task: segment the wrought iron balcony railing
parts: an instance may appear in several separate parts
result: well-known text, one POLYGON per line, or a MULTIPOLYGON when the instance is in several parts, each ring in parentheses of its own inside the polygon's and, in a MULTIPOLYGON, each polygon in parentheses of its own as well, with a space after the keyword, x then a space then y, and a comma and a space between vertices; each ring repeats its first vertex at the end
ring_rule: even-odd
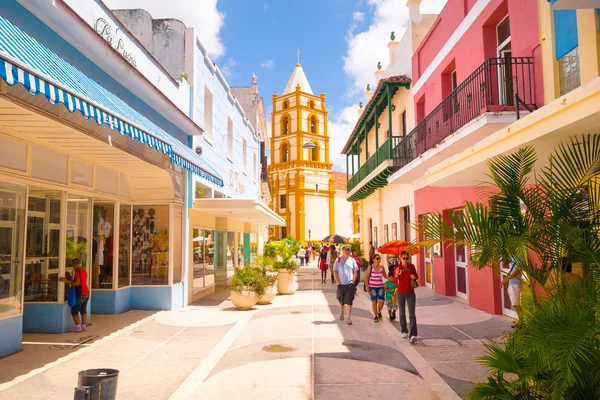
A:
POLYGON ((417 157, 433 147, 474 119, 486 112, 514 111, 518 112, 526 110, 531 111, 536 108, 535 99, 533 61, 532 57, 489 58, 482 64, 464 81, 455 89, 407 135, 393 148, 394 167, 401 168, 405 166, 417 157))
POLYGON ((387 139, 376 151, 355 173, 347 182, 347 191, 349 192, 353 189, 364 179, 385 161, 391 159, 392 155, 392 149, 401 141, 402 137, 400 136, 393 136, 387 139))

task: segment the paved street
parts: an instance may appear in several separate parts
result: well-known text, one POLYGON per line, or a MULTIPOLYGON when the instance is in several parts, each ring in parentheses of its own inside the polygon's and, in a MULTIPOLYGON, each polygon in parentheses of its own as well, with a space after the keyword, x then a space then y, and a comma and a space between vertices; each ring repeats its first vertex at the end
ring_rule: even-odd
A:
POLYGON ((336 289, 331 283, 321 284, 319 271, 312 264, 298 273, 299 288, 294 296, 277 296, 271 305, 257 307, 251 311, 234 310, 226 291, 218 292, 182 310, 165 312, 133 311, 114 316, 94 315, 92 325, 85 334, 75 333, 56 335, 24 335, 24 352, 0 360, 0 399, 71 399, 78 371, 89 368, 117 368, 120 372, 117 398, 126 399, 238 399, 307 399, 360 398, 397 399, 399 393, 412 399, 455 399, 463 397, 472 388, 473 382, 484 378, 485 372, 473 359, 485 352, 481 342, 499 340, 510 327, 510 321, 478 311, 452 299, 436 295, 424 287, 417 290, 418 303, 419 341, 413 346, 400 337, 398 322, 373 323, 368 298, 360 287, 351 327, 338 320, 339 312, 334 298, 336 289))

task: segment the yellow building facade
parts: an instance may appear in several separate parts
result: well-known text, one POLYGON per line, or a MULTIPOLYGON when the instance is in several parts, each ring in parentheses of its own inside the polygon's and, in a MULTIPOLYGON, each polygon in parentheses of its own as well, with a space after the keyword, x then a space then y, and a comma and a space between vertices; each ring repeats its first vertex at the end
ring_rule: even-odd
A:
POLYGON ((352 235, 353 231, 353 210, 352 205, 339 200, 329 155, 330 147, 330 140, 327 129, 328 116, 326 106, 325 94, 314 95, 301 65, 297 63, 282 95, 272 94, 272 132, 270 140, 271 154, 268 170, 271 193, 271 202, 270 207, 286 221, 286 226, 276 226, 271 229, 270 236, 275 239, 283 238, 289 235, 301 241, 320 240, 330 234, 352 235), (345 220, 336 227, 336 213, 345 220))

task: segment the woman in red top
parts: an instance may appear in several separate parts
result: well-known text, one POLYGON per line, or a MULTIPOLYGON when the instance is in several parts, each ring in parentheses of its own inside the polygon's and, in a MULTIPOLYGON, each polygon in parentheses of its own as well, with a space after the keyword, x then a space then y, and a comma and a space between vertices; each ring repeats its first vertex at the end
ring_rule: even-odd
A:
POLYGON ((411 284, 412 279, 418 279, 418 275, 415 266, 409 263, 409 254, 406 250, 401 253, 401 263, 395 267, 394 272, 395 282, 398 286, 396 295, 400 313, 400 320, 402 336, 405 339, 408 335, 411 344, 414 344, 417 338, 417 324, 415 312, 416 302, 416 296, 413 288, 411 284), (410 330, 410 334, 407 328, 406 317, 406 303, 408 303, 410 330))
POLYGON ((72 265, 74 269, 74 275, 72 280, 62 277, 58 280, 62 282, 69 283, 74 286, 76 294, 76 304, 71 309, 72 317, 76 326, 74 332, 86 331, 87 311, 86 309, 89 298, 89 289, 87 285, 87 271, 82 266, 79 258, 72 259, 72 265), (81 321, 79 316, 81 312, 81 321))

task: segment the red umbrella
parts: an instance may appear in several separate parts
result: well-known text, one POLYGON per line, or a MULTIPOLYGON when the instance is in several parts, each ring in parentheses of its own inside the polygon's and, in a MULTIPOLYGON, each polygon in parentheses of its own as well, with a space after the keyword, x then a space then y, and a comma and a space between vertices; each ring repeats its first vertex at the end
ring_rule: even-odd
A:
POLYGON ((410 242, 402 240, 393 240, 395 241, 390 241, 384 244, 377 249, 378 252, 382 254, 389 254, 400 255, 404 251, 408 251, 410 255, 414 255, 419 253, 419 248, 414 246, 415 245, 410 242))

